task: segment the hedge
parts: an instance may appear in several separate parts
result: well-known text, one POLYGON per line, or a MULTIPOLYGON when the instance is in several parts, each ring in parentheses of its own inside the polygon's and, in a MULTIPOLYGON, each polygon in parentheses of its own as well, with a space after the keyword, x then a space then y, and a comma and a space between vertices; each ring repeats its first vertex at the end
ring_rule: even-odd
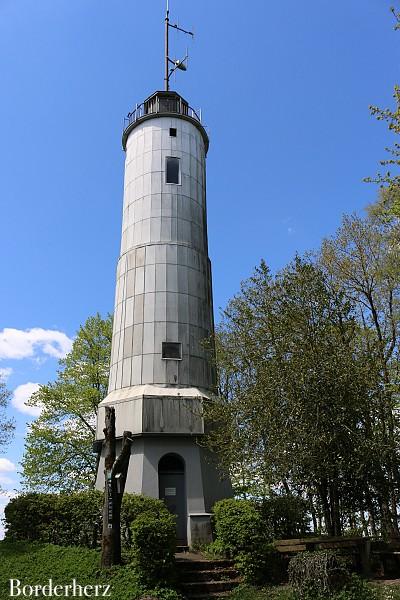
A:
MULTIPOLYGON (((56 494, 30 493, 22 494, 10 501, 5 508, 5 519, 6 539, 12 541, 37 541, 65 546, 81 546, 91 548, 100 547, 101 543, 103 496, 103 492, 94 490, 71 494, 56 494)), ((123 548, 129 550, 132 543, 131 524, 142 512, 150 512, 155 515, 170 514, 163 501, 145 496, 133 494, 124 494, 121 512, 121 529, 123 548)))
POLYGON ((100 538, 102 526, 102 512, 103 494, 97 490, 72 494, 55 494, 29 493, 23 494, 13 499, 6 505, 4 513, 5 517, 6 539, 17 541, 40 541, 60 545, 71 546, 98 547, 100 538))

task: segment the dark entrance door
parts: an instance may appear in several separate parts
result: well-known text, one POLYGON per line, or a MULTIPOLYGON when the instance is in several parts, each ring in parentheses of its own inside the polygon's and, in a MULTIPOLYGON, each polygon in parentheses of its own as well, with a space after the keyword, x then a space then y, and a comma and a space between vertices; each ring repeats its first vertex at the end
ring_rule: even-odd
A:
POLYGON ((165 501, 168 508, 177 518, 177 545, 187 545, 187 529, 186 506, 185 473, 183 460, 177 455, 170 454, 165 456, 160 460, 158 469, 159 479, 159 498, 165 501))

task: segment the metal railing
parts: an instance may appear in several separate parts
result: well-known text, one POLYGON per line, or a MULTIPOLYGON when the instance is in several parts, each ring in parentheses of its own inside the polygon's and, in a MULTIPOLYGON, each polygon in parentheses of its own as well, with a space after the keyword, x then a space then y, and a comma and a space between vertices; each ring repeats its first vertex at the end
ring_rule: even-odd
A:
POLYGON ((201 110, 199 110, 199 114, 185 102, 180 98, 164 98, 156 96, 156 97, 144 102, 140 105, 136 105, 135 109, 124 118, 124 130, 131 125, 143 117, 152 114, 169 113, 173 113, 188 116, 201 123, 201 110))

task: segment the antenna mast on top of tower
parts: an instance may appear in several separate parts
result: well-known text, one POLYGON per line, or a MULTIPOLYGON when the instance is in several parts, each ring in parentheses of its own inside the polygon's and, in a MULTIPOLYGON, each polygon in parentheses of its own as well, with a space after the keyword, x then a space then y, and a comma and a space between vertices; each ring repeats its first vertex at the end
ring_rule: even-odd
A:
POLYGON ((165 90, 169 92, 169 83, 172 73, 178 69, 186 71, 187 67, 185 63, 188 58, 188 52, 183 60, 172 60, 169 56, 169 29, 173 28, 186 34, 194 37, 194 33, 190 31, 185 30, 176 24, 171 24, 169 20, 169 0, 167 0, 166 8, 165 25, 165 75, 164 80, 165 86, 165 90), (170 64, 174 65, 170 69, 170 64))

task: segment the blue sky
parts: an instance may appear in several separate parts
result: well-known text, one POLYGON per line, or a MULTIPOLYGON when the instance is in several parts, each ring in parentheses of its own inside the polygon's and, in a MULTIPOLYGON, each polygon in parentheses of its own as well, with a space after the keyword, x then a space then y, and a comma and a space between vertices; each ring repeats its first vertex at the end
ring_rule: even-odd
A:
MULTIPOLYGON (((164 0, 138 2, 123 0, 0 0, 0 67, 2 90, 0 97, 0 251, 2 259, 0 305, 0 367, 14 396, 10 410, 18 424, 15 441, 0 458, 0 481, 10 491, 18 486, 18 469, 27 423, 35 417, 24 412, 24 401, 35 386, 55 377, 58 357, 67 351, 77 328, 92 313, 113 311, 115 268, 119 250, 123 181, 123 154, 120 137, 125 114, 163 84, 163 34, 164 0)), ((375 173, 390 139, 385 126, 370 117, 368 104, 391 105, 393 85, 398 82, 400 34, 393 31, 392 0, 306 0, 229 2, 225 0, 170 1, 171 19, 195 31, 194 43, 172 31, 171 54, 181 57, 189 45, 190 67, 171 84, 196 108, 201 106, 211 141, 208 159, 208 209, 210 254, 213 264, 214 303, 216 315, 263 256, 274 271, 285 265, 296 253, 318 247, 322 238, 334 232, 344 212, 360 211, 376 197, 376 187, 361 182, 364 177, 375 173)))

